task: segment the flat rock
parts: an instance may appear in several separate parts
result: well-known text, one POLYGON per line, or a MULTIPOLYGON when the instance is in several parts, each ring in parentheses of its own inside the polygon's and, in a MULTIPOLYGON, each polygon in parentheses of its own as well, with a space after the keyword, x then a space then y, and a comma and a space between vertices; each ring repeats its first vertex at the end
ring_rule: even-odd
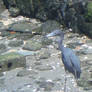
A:
POLYGON ((24 56, 20 54, 12 52, 10 53, 6 53, 8 54, 2 55, 0 57, 0 71, 6 71, 14 68, 21 67, 25 67, 26 65, 26 60, 24 56))
POLYGON ((34 40, 30 40, 28 41, 27 41, 23 48, 23 49, 33 51, 39 50, 43 47, 42 46, 41 42, 39 42, 34 40))
POLYGON ((33 31, 34 32, 35 30, 35 32, 39 31, 39 26, 35 24, 33 24, 29 22, 17 22, 19 23, 14 23, 9 25, 8 31, 13 31, 25 33, 30 33, 31 36, 33 31))

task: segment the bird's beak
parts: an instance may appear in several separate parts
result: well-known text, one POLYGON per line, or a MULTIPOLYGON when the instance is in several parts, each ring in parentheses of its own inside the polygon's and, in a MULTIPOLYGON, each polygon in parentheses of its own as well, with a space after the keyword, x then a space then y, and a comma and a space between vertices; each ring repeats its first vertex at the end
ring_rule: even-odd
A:
POLYGON ((53 33, 49 33, 48 35, 45 36, 47 37, 51 37, 56 35, 52 32, 53 33))

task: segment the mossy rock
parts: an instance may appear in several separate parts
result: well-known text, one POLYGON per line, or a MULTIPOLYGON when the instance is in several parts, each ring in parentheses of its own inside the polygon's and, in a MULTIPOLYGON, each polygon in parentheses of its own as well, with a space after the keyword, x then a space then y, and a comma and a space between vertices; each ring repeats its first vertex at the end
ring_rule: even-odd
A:
POLYGON ((20 54, 12 52, 11 53, 3 54, 5 55, 0 55, 0 71, 5 71, 19 67, 25 67, 26 65, 26 60, 24 56, 20 54))
POLYGON ((20 11, 18 10, 20 9, 11 7, 9 10, 11 16, 13 17, 17 17, 18 16, 20 11))

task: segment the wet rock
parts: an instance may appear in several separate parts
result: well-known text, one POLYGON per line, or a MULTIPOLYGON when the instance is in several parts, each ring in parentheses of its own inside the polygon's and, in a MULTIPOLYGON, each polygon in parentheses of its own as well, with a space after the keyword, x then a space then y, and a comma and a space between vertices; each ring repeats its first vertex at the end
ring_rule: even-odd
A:
POLYGON ((11 16, 13 17, 17 17, 18 16, 20 12, 18 8, 14 8, 12 6, 9 10, 11 16))
POLYGON ((10 41, 10 44, 9 42, 8 46, 13 47, 18 47, 22 45, 23 45, 23 41, 21 40, 16 40, 14 41, 10 41))
POLYGON ((30 70, 32 71, 24 69, 20 71, 17 73, 18 78, 19 77, 28 76, 29 75, 33 76, 37 74, 37 72, 30 70))
POLYGON ((54 30, 57 29, 61 28, 60 27, 60 25, 57 21, 49 20, 45 22, 44 22, 41 27, 41 29, 43 33, 44 34, 49 33, 54 30))
POLYGON ((39 42, 35 40, 31 40, 27 41, 23 48, 23 49, 28 50, 34 51, 39 50, 43 47, 42 46, 41 42, 39 42))
POLYGON ((1 55, 0 58, 0 66, 1 70, 0 71, 6 71, 14 68, 21 67, 25 67, 26 65, 26 60, 24 56, 17 53, 10 52, 12 53, 8 53, 4 55, 1 55))

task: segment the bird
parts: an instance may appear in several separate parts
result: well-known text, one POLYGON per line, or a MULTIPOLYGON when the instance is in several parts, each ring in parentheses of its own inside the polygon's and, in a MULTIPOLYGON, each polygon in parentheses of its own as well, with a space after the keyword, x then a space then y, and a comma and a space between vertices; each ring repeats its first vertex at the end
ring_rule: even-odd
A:
MULTIPOLYGON (((67 72, 65 71, 67 71, 73 74, 76 80, 80 78, 81 73, 80 60, 78 57, 71 48, 64 47, 63 43, 64 37, 64 32, 59 29, 57 29, 46 35, 46 37, 60 36, 59 37, 58 44, 59 50, 63 53, 61 54, 62 56, 62 61, 64 65, 65 73, 67 72)), ((65 86, 66 84, 66 74, 65 75, 65 86)), ((66 90, 66 85, 65 88, 64 90, 66 90)))

